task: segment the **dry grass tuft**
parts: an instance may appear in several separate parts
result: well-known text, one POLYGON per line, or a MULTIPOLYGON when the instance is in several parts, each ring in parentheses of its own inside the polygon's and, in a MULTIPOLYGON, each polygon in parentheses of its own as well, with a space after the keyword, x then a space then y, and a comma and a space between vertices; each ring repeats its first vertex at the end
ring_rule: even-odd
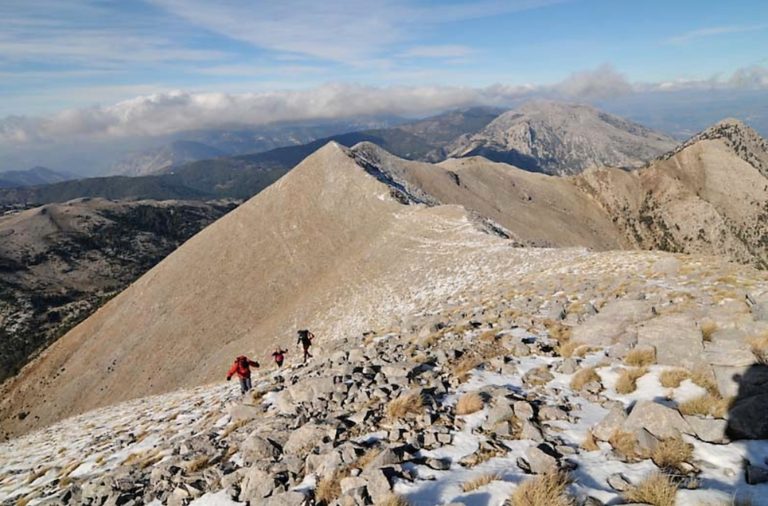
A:
POLYGON ((509 500, 510 506, 574 506, 576 503, 575 499, 567 493, 567 487, 570 481, 568 475, 562 472, 552 472, 528 479, 517 486, 509 500))
POLYGON ((629 432, 617 430, 610 437, 608 442, 610 443, 616 453, 624 460, 628 462, 635 462, 647 457, 639 449, 635 435, 629 432))
POLYGON ((555 340, 559 343, 564 343, 570 340, 572 333, 572 328, 561 323, 557 322, 553 320, 544 320, 543 323, 548 332, 549 337, 555 340))
POLYGON ((637 367, 643 367, 651 365, 656 362, 656 354, 655 349, 648 347, 639 347, 631 350, 624 358, 624 364, 637 367))
POLYGON ((675 504, 677 489, 667 476, 660 473, 654 473, 645 478, 642 482, 628 489, 624 494, 624 499, 629 502, 647 504, 654 506, 674 506, 675 504))
POLYGON ((757 363, 764 365, 768 365, 768 332, 764 332, 763 334, 750 338, 749 341, 751 351, 757 363))
POLYGON ((452 366, 450 371, 452 375, 459 379, 460 383, 467 380, 472 370, 479 366, 483 362, 476 356, 465 355, 455 363, 452 366))
POLYGON ((233 432, 248 424, 249 420, 245 419, 241 419, 236 421, 232 422, 225 427, 220 436, 220 438, 225 438, 229 436, 233 432))
POLYGON ((625 368, 621 371, 616 383, 615 388, 616 392, 620 394, 628 394, 634 392, 637 386, 636 384, 638 379, 647 374, 648 369, 644 367, 625 368))
POLYGON ((569 340, 564 342, 558 343, 557 352, 562 358, 579 357, 583 357, 588 353, 599 350, 599 348, 590 346, 580 341, 573 341, 569 340))
POLYGON ((652 461, 660 468, 678 468, 682 463, 689 462, 693 456, 693 446, 679 438, 674 438, 661 441, 651 454, 652 461))
POLYGON ((317 484, 315 491, 315 500, 319 503, 329 504, 339 497, 341 494, 341 480, 349 476, 349 468, 339 468, 329 475, 321 479, 317 484))
POLYGON ((209 458, 206 454, 202 456, 198 457, 189 462, 185 464, 185 470, 190 473, 199 471, 208 466, 209 462, 209 458))
POLYGON ((713 396, 720 397, 719 389, 715 381, 714 376, 711 370, 705 367, 700 367, 691 372, 690 378, 693 383, 704 388, 713 396))
POLYGON ((732 399, 724 399, 718 395, 713 395, 709 392, 699 397, 685 402, 678 406, 678 410, 684 415, 695 415, 712 416, 718 418, 724 418, 727 414, 732 402, 732 399))
POLYGON ((482 410, 484 406, 484 401, 481 395, 475 392, 463 394, 458 400, 456 406, 456 415, 467 415, 482 410))
POLYGON ((380 506, 410 506, 410 503, 404 498, 398 495, 394 494, 390 494, 379 502, 380 506))
POLYGON ((580 445, 580 449, 581 448, 587 452, 596 451, 600 449, 596 439, 591 431, 588 431, 585 438, 580 445))
POLYGON ((371 448, 365 452, 355 463, 355 467, 364 468, 374 460, 378 457, 382 450, 378 448, 371 448))
POLYGON ((712 320, 705 320, 700 323, 700 328, 702 336, 702 340, 706 342, 710 342, 714 333, 718 330, 718 324, 712 320))
POLYGON ((682 382, 690 378, 690 372, 685 369, 670 369, 662 371, 659 377, 661 385, 666 388, 678 388, 682 382))
POLYGON ((570 384, 571 388, 575 390, 582 390, 584 386, 594 381, 599 383, 601 380, 594 367, 589 367, 587 368, 583 368, 576 372, 572 378, 570 384))
POLYGON ((475 477, 466 482, 462 485, 462 489, 465 493, 473 491, 492 482, 500 479, 499 475, 494 473, 490 473, 475 477))
POLYGON ((421 392, 417 390, 403 395, 391 401, 386 408, 386 414, 391 419, 398 419, 403 418, 410 414, 421 414, 424 410, 423 398, 421 392))

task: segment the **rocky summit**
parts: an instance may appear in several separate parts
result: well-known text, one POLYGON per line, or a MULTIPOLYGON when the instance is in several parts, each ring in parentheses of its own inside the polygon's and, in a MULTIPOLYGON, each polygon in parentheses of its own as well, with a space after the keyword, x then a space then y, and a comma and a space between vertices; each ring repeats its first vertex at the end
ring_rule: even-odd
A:
POLYGON ((502 114, 476 134, 463 136, 455 140, 447 149, 450 157, 480 156, 495 161, 507 163, 529 171, 560 175, 577 174, 588 168, 596 166, 629 167, 638 167, 674 148, 676 142, 667 136, 620 117, 600 111, 590 106, 535 100, 502 114))

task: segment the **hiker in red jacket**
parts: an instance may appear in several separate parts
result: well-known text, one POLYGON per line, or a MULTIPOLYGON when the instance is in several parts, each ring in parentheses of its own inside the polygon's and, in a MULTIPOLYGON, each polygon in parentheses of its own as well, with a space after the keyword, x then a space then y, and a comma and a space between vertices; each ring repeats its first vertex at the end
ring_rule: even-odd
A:
POLYGON ((226 377, 227 381, 230 381, 233 375, 237 374, 240 380, 241 392, 244 394, 252 388, 250 367, 259 367, 258 363, 249 359, 245 356, 238 356, 229 370, 226 377))
POLYGON ((279 369, 282 367, 287 350, 281 349, 282 348, 278 348, 270 355, 272 355, 279 369))

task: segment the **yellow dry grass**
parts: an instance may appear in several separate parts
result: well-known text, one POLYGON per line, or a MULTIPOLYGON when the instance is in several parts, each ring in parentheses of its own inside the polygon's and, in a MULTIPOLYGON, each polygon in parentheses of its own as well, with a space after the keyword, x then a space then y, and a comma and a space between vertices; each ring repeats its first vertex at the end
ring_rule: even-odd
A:
POLYGON ((572 378, 570 384, 571 388, 575 390, 579 390, 583 389, 585 385, 594 381, 599 383, 601 380, 594 367, 590 367, 586 368, 583 368, 576 372, 572 378))
POLYGON ((639 449, 635 435, 629 432, 617 430, 610 437, 608 442, 610 443, 616 453, 623 459, 628 462, 635 462, 646 457, 639 449))
POLYGON ((245 419, 241 419, 230 423, 225 427, 220 436, 221 438, 225 438, 235 431, 241 428, 247 424, 249 420, 245 419))
POLYGON ((651 454, 652 461, 660 468, 678 468, 682 463, 689 462, 693 456, 693 446, 679 438, 674 438, 661 441, 651 454))
POLYGON ((705 367, 698 367, 691 372, 690 378, 692 382, 704 388, 713 396, 718 397, 720 396, 719 389, 713 375, 712 370, 705 367))
POLYGON ((624 357, 624 364, 637 367, 643 367, 651 365, 656 362, 656 354, 653 348, 641 347, 643 348, 634 348, 624 357))
POLYGON ((341 480, 350 475, 348 468, 339 468, 329 475, 321 479, 317 484, 315 491, 315 499, 318 503, 325 504, 329 504, 339 497, 341 494, 341 480))
POLYGON ((410 503, 404 498, 398 495, 394 494, 390 494, 383 499, 379 501, 379 506, 410 506, 410 503))
POLYGON ((668 477, 660 473, 654 473, 645 478, 642 482, 629 488, 624 494, 624 499, 629 502, 646 504, 654 506, 674 506, 675 504, 677 490, 675 486, 668 477))
POLYGON ((531 478, 518 485, 509 499, 510 506, 574 506, 576 503, 575 499, 567 493, 567 487, 569 483, 569 479, 568 475, 562 472, 552 472, 531 478))
POLYGON ((479 366, 482 362, 478 357, 466 355, 453 364, 450 371, 452 375, 459 379, 460 383, 467 380, 472 370, 479 366))
POLYGON ((718 395, 713 395, 709 392, 697 398, 692 399, 683 403, 678 406, 679 411, 685 415, 696 415, 711 416, 719 418, 724 418, 729 410, 732 400, 730 399, 724 399, 718 395))
POLYGON ((386 414, 391 419, 400 419, 405 417, 410 414, 420 414, 424 411, 423 398, 420 391, 412 391, 401 396, 391 401, 386 408, 386 414))
POLYGON ((710 342, 714 333, 718 330, 718 324, 712 320, 705 320, 700 323, 700 328, 702 336, 702 340, 706 342, 710 342))
POLYGON ((543 323, 548 332, 549 337, 555 340, 559 343, 563 343, 567 341, 571 338, 572 332, 572 328, 561 323, 557 322, 553 320, 544 320, 543 323))
POLYGON ((750 349, 757 363, 764 365, 768 365, 768 331, 753 337, 749 339, 750 349))
POLYGON ((575 356, 579 357, 585 355, 591 347, 580 341, 574 340, 570 340, 558 343, 557 352, 561 357, 565 358, 569 358, 575 356))
POLYGON ((208 466, 209 462, 209 456, 203 455, 192 460, 186 463, 184 467, 187 472, 196 472, 208 466))
POLYGON ((364 468, 376 458, 381 453, 381 449, 377 448, 371 448, 364 453, 355 463, 355 467, 364 468))
POLYGON ((589 452, 596 451, 600 449, 596 439, 591 431, 588 431, 584 439, 580 445, 582 449, 589 452))
POLYGON ((463 395, 458 399, 456 406, 456 415, 467 415, 482 410, 484 406, 484 401, 481 395, 475 392, 471 392, 463 395))
POLYGON ((631 393, 635 391, 637 386, 636 384, 638 379, 647 374, 648 369, 644 367, 635 367, 631 368, 622 369, 616 382, 615 388, 616 392, 623 395, 631 393))
POLYGON ((474 477, 462 485, 462 489, 465 493, 473 491, 492 482, 500 479, 499 475, 494 473, 490 473, 474 477))
POLYGON ((666 388, 675 388, 679 387, 681 383, 690 377, 690 372, 685 369, 669 369, 661 372, 659 379, 662 386, 666 388))

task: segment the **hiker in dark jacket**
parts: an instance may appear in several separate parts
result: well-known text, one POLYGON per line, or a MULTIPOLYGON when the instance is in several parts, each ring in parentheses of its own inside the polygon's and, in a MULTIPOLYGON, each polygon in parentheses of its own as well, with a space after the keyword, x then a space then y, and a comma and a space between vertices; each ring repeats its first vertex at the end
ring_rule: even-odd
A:
POLYGON ((282 367, 287 350, 284 350, 280 348, 278 348, 271 354, 274 359, 276 364, 277 364, 278 368, 282 367))
POLYGON ((298 336, 297 345, 300 344, 302 345, 304 354, 304 362, 306 363, 307 359, 313 356, 309 353, 309 349, 315 336, 308 330, 300 330, 297 332, 298 336))
POLYGON ((230 381, 233 375, 237 374, 240 380, 241 392, 244 394, 252 388, 250 367, 259 367, 258 363, 249 359, 245 356, 238 356, 229 370, 226 377, 227 381, 230 381))

